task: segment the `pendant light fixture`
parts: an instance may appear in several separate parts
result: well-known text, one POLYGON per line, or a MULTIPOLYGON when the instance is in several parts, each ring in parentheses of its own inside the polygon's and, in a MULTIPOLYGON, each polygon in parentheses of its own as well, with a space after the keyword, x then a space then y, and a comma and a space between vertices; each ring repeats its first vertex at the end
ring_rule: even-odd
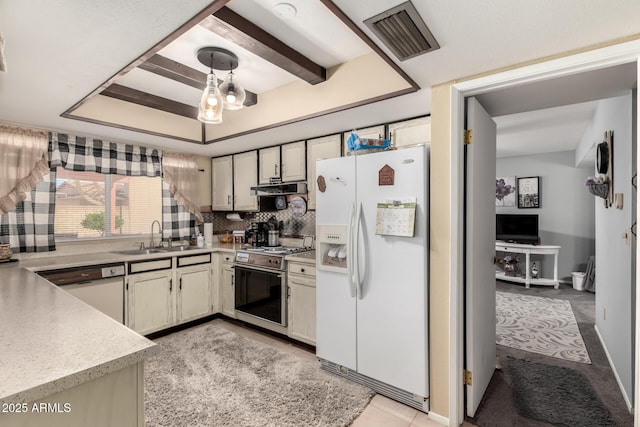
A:
POLYGON ((213 124, 218 124, 222 122, 222 114, 223 108, 234 110, 241 109, 246 97, 246 92, 238 83, 233 71, 238 65, 238 61, 237 56, 228 50, 216 47, 205 47, 198 50, 197 57, 199 61, 210 69, 210 73, 207 76, 207 83, 200 101, 199 108, 198 120, 204 123, 213 124), (218 88, 218 81, 213 69, 220 70, 230 70, 229 74, 222 85, 218 88))
POLYGON ((224 99, 224 108, 230 110, 238 110, 242 108, 246 97, 246 92, 239 83, 233 71, 231 70, 220 87, 220 90, 224 99))

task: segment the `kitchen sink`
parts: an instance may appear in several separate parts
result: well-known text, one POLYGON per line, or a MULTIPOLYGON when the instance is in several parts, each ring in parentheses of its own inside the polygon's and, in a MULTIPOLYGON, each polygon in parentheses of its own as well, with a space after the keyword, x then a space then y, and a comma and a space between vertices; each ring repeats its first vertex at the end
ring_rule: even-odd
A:
POLYGON ((115 253, 127 255, 145 255, 157 253, 166 253, 168 248, 148 248, 146 249, 135 249, 118 251, 114 251, 115 253))
POLYGON ((182 245, 180 246, 174 246, 162 249, 165 251, 172 252, 174 252, 187 251, 197 249, 203 249, 196 246, 182 245))

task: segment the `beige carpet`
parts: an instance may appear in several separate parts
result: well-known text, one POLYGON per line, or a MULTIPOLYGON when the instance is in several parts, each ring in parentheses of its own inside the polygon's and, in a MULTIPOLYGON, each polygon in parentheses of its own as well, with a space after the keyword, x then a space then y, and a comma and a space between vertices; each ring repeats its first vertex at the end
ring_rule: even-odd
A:
POLYGON ((215 324, 207 324, 154 340, 161 346, 161 353, 148 360, 145 366, 145 417, 147 426, 333 426, 348 426, 360 415, 374 394, 372 390, 320 370, 317 362, 298 357, 252 339, 238 335, 215 324))
POLYGON ((591 364, 591 361, 578 327, 569 301, 557 299, 508 293, 497 291, 496 296, 496 344, 581 363, 591 364))

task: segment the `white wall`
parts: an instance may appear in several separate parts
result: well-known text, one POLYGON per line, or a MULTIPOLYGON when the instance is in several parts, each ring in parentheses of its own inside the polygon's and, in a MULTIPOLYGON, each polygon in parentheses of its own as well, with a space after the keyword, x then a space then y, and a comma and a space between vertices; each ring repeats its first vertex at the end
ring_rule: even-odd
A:
MULTIPOLYGON (((595 255, 595 209, 592 195, 587 191, 584 182, 589 175, 593 173, 592 169, 575 168, 575 155, 573 151, 566 151, 544 154, 498 158, 496 164, 496 177, 513 176, 517 177, 540 176, 540 195, 541 209, 519 209, 515 207, 496 207, 496 213, 513 214, 539 214, 539 233, 542 245, 560 245, 558 278, 571 281, 571 271, 584 271, 590 256, 595 255)), ((553 277, 553 258, 545 255, 541 260, 543 277, 553 277)))
POLYGON ((624 200, 623 209, 616 209, 615 206, 605 209, 602 199, 598 198, 594 201, 595 205, 596 239, 596 326, 617 377, 629 402, 633 400, 633 340, 634 332, 632 267, 632 244, 622 237, 632 223, 632 191, 631 180, 633 167, 632 144, 633 127, 632 104, 632 95, 631 90, 627 95, 600 101, 593 118, 582 138, 583 142, 594 141, 598 143, 603 140, 604 132, 610 130, 614 131, 613 144, 614 167, 613 171, 614 193, 622 193, 624 200))

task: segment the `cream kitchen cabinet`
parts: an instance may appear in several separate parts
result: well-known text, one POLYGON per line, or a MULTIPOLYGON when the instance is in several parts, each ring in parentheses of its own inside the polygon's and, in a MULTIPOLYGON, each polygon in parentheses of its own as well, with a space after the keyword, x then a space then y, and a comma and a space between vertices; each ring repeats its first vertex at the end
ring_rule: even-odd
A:
POLYGON ((177 315, 177 324, 183 323, 210 315, 214 312, 214 304, 212 280, 212 272, 211 253, 179 257, 175 260, 177 265, 176 276, 178 286, 176 311, 177 315))
POLYGON ((239 211, 258 211, 258 201, 257 196, 251 194, 251 187, 257 186, 258 176, 257 150, 251 151, 233 155, 233 166, 234 210, 239 211))
POLYGON ((235 274, 233 266, 234 255, 229 253, 225 253, 220 255, 219 254, 221 262, 218 264, 222 266, 220 281, 220 296, 221 306, 220 310, 222 314, 234 318, 236 317, 235 308, 235 274))
POLYGON ((282 182, 305 181, 306 179, 306 146, 305 141, 300 141, 298 142, 285 144, 281 146, 281 174, 282 182))
POLYGON ((430 142, 431 128, 431 121, 429 116, 412 119, 389 124, 389 132, 392 145, 398 147, 420 144, 426 144, 430 142))
POLYGON ((128 324, 130 328, 143 335, 158 331, 173 326, 175 322, 175 291, 171 258, 129 263, 129 275, 127 276, 128 324))
POLYGON ((289 260, 288 269, 288 336, 292 338, 308 344, 315 345, 316 341, 316 297, 315 274, 315 268, 312 264, 302 263, 296 263, 289 260))
POLYGON ((341 138, 339 134, 313 139, 307 141, 307 170, 308 192, 308 200, 307 205, 308 209, 315 209, 315 194, 317 186, 316 181, 316 161, 319 159, 341 157, 341 138))
POLYGON ((270 184, 272 178, 281 179, 281 167, 280 146, 276 146, 274 147, 265 148, 259 150, 259 184, 270 184))
POLYGON ((211 162, 211 173, 212 181, 211 185, 212 195, 212 210, 217 211, 233 211, 233 156, 228 156, 213 158, 211 162))

